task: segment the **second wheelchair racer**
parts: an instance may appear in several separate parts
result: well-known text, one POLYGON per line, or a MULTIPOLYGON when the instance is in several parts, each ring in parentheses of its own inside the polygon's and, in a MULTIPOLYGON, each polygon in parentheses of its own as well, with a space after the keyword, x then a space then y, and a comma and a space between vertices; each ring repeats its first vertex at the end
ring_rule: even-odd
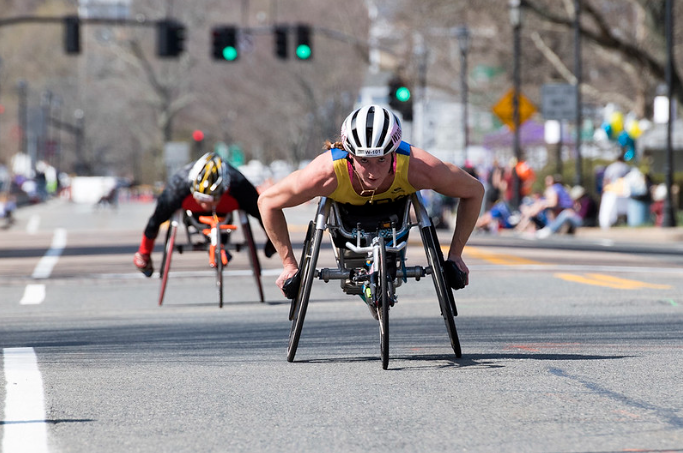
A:
MULTIPOLYGON (((364 205, 384 200, 395 200, 424 189, 430 189, 448 197, 459 198, 456 224, 445 266, 450 286, 458 289, 467 285, 469 271, 462 257, 463 250, 476 223, 484 194, 484 187, 478 180, 456 166, 442 161, 423 150, 401 140, 402 134, 400 121, 394 113, 378 105, 369 105, 353 111, 342 124, 340 141, 325 144, 328 151, 318 156, 306 167, 291 174, 261 193, 258 202, 264 226, 282 260, 284 269, 276 281, 277 286, 282 289, 286 282, 298 272, 298 264, 293 252, 283 209, 299 205, 320 196, 324 196, 341 203, 364 205)), ((291 292, 282 290, 286 296, 292 298, 291 292)))
MULTIPOLYGON (((170 219, 174 212, 180 209, 190 210, 194 213, 211 214, 215 208, 217 214, 224 215, 238 209, 244 210, 248 214, 256 218, 263 225, 257 204, 258 192, 245 176, 214 153, 207 153, 195 162, 189 163, 172 175, 166 187, 158 198, 156 207, 145 228, 140 246, 133 259, 135 266, 149 278, 153 272, 151 255, 161 224, 170 219)), ((275 252, 272 242, 268 239, 264 251, 266 257, 271 257, 275 252)))

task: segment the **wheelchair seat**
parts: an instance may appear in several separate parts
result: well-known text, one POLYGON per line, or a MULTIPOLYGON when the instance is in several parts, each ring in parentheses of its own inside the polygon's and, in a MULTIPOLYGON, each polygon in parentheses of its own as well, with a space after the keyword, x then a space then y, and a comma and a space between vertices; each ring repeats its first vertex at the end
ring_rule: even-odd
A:
MULTIPOLYGON (((347 247, 346 243, 358 244, 362 247, 369 246, 373 238, 379 235, 385 238, 387 245, 394 246, 399 245, 408 239, 409 228, 410 198, 403 198, 396 200, 364 205, 360 206, 333 202, 329 222, 329 231, 336 253, 339 267, 354 271, 365 268, 367 255, 357 253, 347 247), (394 228, 396 232, 396 244, 393 244, 394 228)), ((394 253, 388 252, 387 257, 389 274, 395 279, 396 275, 396 270, 404 256, 404 252, 394 253)), ((362 289, 360 285, 348 279, 340 283, 345 294, 362 294, 362 289)))
POLYGON ((409 229, 404 228, 408 218, 409 206, 410 202, 409 198, 401 198, 401 199, 358 206, 333 202, 332 213, 334 227, 330 230, 335 246, 345 248, 346 241, 356 243, 359 229, 361 238, 361 246, 367 246, 373 237, 380 235, 384 237, 389 241, 393 240, 392 227, 401 232, 397 237, 397 243, 407 240, 409 229))

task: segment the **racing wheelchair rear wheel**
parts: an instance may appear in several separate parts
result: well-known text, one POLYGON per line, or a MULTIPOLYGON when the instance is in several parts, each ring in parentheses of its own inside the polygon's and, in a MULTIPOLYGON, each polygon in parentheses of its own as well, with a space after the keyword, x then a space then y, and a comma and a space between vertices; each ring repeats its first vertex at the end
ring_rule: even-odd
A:
POLYGON ((175 245, 175 240, 178 228, 178 224, 177 219, 173 218, 167 231, 163 254, 160 269, 161 287, 158 301, 158 305, 161 306, 163 302, 168 281, 168 274, 170 270, 172 255, 175 245))
POLYGON ((452 290, 446 282, 443 265, 444 261, 443 256, 434 227, 432 225, 420 228, 427 259, 432 271, 432 276, 440 307, 456 358, 460 358, 462 354, 454 319, 457 314, 452 290))

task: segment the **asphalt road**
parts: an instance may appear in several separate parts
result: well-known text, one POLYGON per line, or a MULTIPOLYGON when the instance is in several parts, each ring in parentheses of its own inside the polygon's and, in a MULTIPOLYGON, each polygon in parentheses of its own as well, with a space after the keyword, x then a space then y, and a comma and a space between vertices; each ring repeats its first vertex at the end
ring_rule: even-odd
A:
MULTIPOLYGON (((471 271, 471 286, 456 293, 459 315, 456 319, 464 356, 458 361, 451 352, 430 279, 409 282, 398 288, 399 302, 391 311, 391 344, 389 370, 381 370, 378 327, 359 298, 344 295, 335 283, 315 283, 295 363, 286 362, 289 305, 273 285, 281 263, 261 257, 266 303, 260 303, 245 252, 236 253, 226 272, 226 305, 218 309, 213 275, 202 252, 175 254, 165 305, 158 307, 159 278, 146 279, 132 268, 132 257, 153 204, 122 203, 117 211, 57 201, 20 210, 14 227, 0 232, 0 344, 4 379, 0 379, 4 413, 0 426, 3 452, 237 451, 368 452, 462 451, 475 452, 568 452, 683 451, 683 389, 680 377, 683 353, 683 255, 652 250, 605 250, 576 241, 576 247, 525 246, 491 238, 474 238, 465 256, 471 271)), ((300 240, 312 207, 288 211, 295 240, 300 240)), ((423 252, 416 245, 409 250, 409 264, 425 264, 423 252)), ((332 265, 331 250, 323 249, 320 265, 332 265)), ((160 243, 153 258, 159 264, 160 243)), ((264 238, 255 226, 260 245, 264 238)))

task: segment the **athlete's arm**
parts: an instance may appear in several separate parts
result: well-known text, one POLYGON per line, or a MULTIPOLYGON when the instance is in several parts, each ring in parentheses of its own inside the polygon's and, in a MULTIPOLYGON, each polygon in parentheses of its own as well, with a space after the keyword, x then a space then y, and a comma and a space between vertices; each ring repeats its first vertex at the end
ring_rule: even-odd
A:
POLYGON ((476 224, 479 215, 484 193, 483 185, 478 180, 456 166, 452 164, 443 162, 425 151, 415 147, 411 147, 411 155, 409 167, 408 178, 411 185, 418 190, 430 189, 446 196, 460 199, 458 207, 456 225, 447 259, 454 261, 463 272, 469 272, 462 258, 463 249, 476 224))
POLYGON ((284 269, 276 283, 281 289, 286 279, 294 275, 298 269, 297 261, 294 255, 283 209, 300 205, 318 196, 329 196, 336 188, 337 184, 332 159, 327 151, 319 156, 303 169, 294 172, 267 189, 259 196, 258 205, 266 232, 273 243, 282 261, 284 269))

